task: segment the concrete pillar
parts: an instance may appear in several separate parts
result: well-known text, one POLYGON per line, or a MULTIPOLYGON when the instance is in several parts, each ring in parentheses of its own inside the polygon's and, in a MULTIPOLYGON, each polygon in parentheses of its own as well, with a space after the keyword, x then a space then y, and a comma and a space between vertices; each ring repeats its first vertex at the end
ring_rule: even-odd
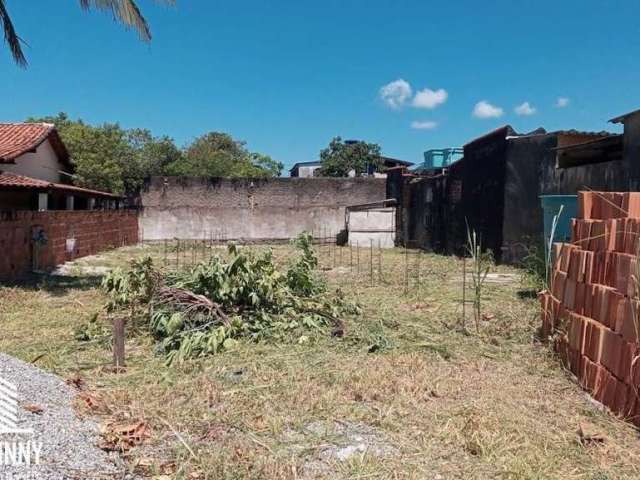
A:
POLYGON ((48 210, 48 193, 44 192, 45 193, 38 193, 38 211, 44 211, 48 210))
POLYGON ((74 210, 74 197, 73 195, 70 195, 66 196, 66 210, 74 210))

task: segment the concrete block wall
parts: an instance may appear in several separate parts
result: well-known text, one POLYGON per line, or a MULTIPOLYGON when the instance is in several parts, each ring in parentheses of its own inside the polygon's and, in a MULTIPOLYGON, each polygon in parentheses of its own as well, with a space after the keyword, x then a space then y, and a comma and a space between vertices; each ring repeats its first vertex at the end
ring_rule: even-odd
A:
POLYGON ((345 228, 345 206, 382 201, 385 197, 385 179, 362 178, 300 178, 238 179, 168 177, 153 177, 144 187, 140 196, 142 211, 140 217, 140 229, 143 240, 184 239, 202 239, 221 234, 226 239, 259 241, 264 240, 283 240, 293 238, 304 230, 312 231, 318 236, 335 234, 345 228))
POLYGON ((578 192, 579 218, 573 220, 571 244, 555 244, 555 261, 550 289, 540 295, 542 307, 542 332, 545 338, 553 335, 555 348, 564 363, 576 376, 584 389, 619 416, 640 426, 640 400, 638 393, 640 382, 640 362, 633 361, 640 352, 638 333, 639 304, 634 277, 636 271, 638 239, 640 235, 640 193, 578 192))
POLYGON ((138 220, 136 211, 117 210, 115 211, 19 211, 9 212, 0 216, 0 279, 16 279, 32 271, 34 265, 40 270, 50 270, 67 261, 84 256, 95 254, 108 249, 138 243, 138 220), (34 234, 42 230, 47 239, 46 244, 36 247, 32 241, 34 234))

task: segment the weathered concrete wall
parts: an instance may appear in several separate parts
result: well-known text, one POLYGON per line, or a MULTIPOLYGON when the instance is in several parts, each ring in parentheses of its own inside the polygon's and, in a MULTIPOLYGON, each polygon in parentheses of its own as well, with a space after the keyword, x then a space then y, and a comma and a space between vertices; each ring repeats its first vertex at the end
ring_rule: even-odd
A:
POLYGON ((316 236, 336 234, 345 228, 345 206, 381 201, 385 198, 385 180, 366 178, 305 178, 237 179, 166 177, 154 177, 144 186, 141 196, 140 230, 144 240, 160 240, 169 238, 200 239, 220 235, 227 239, 252 240, 278 240, 294 238, 303 230, 313 231, 316 236))
POLYGON ((628 167, 629 173, 629 190, 634 191, 640 190, 640 112, 628 117, 624 123, 624 161, 628 167))
POLYGON ((504 188, 506 173, 506 155, 508 144, 507 136, 514 134, 510 126, 506 126, 482 137, 464 146, 464 156, 462 199, 464 215, 470 227, 474 229, 482 240, 483 248, 490 249, 497 260, 501 260, 502 250, 502 230, 504 214, 504 188))
POLYGON ((516 263, 526 256, 528 249, 533 245, 537 246, 542 242, 543 220, 543 213, 539 197, 541 193, 540 177, 542 171, 546 171, 548 175, 555 175, 555 151, 551 150, 557 146, 557 135, 541 135, 510 139, 507 149, 507 158, 505 166, 504 204, 502 260, 508 263, 516 263))
POLYGON ((582 141, 593 140, 593 136, 587 137, 573 135, 569 137, 553 134, 509 139, 505 169, 503 240, 502 251, 503 261, 512 263, 520 260, 526 255, 528 246, 541 243, 543 228, 543 212, 541 206, 540 195, 555 194, 567 194, 574 195, 581 190, 591 189, 601 191, 619 190, 624 191, 630 190, 633 180, 628 162, 624 160, 587 164, 564 168, 557 168, 556 147, 582 141))

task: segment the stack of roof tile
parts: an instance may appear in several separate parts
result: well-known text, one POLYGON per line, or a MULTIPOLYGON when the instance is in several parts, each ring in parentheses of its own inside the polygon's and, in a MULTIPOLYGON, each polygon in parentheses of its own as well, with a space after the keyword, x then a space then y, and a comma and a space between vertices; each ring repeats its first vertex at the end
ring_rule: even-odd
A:
POLYGON ((634 361, 640 353, 638 338, 640 315, 636 278, 638 243, 640 236, 640 192, 625 193, 603 192, 578 192, 578 219, 572 220, 572 243, 555 244, 555 262, 552 273, 550 289, 540 295, 542 307, 542 332, 545 338, 554 334, 554 345, 563 362, 577 377, 581 385, 597 400, 622 417, 640 425, 640 359, 634 361))

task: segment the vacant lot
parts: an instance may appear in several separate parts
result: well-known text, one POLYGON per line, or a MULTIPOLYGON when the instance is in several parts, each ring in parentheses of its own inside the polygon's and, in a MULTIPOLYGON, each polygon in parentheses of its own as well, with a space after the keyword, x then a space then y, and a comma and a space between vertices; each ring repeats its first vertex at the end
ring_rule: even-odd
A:
MULTIPOLYGON (((304 338, 256 343, 242 341, 232 349, 204 359, 167 368, 145 332, 131 332, 127 340, 127 371, 113 373, 109 340, 100 335, 102 325, 107 326, 104 295, 96 285, 97 273, 143 255, 151 255, 162 268, 181 268, 221 248, 203 245, 176 258, 175 246, 158 245, 123 249, 82 261, 67 270, 68 278, 44 279, 34 285, 0 288, 0 349, 66 377, 81 377, 99 405, 93 409, 102 421, 148 422, 152 438, 126 452, 131 470, 149 477, 230 479, 253 478, 575 479, 619 479, 640 477, 640 444, 635 430, 592 404, 546 348, 535 341, 539 306, 514 269, 496 268, 483 294, 483 317, 477 334, 469 305, 466 330, 461 329, 462 262, 455 258, 395 250, 359 249, 319 247, 323 274, 331 285, 362 306, 364 314, 347 320, 344 337, 333 336, 324 331, 304 338), (97 315, 96 334, 89 342, 76 339, 76 330, 97 315), (579 442, 579 425, 603 438, 579 442)), ((289 246, 273 246, 277 260, 285 263, 292 253, 289 246)))

